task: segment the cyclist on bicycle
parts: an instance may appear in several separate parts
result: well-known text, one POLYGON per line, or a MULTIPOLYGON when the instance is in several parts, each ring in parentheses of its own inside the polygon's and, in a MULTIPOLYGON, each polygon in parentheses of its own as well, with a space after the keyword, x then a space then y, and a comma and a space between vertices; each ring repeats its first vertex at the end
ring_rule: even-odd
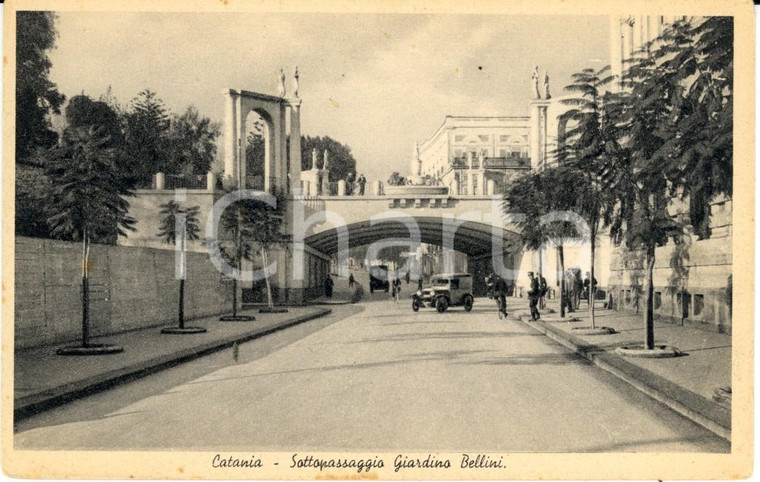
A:
POLYGON ((493 295, 497 300, 499 307, 499 309, 506 317, 507 313, 506 296, 508 287, 505 281, 499 276, 493 275, 494 280, 493 287, 493 295))

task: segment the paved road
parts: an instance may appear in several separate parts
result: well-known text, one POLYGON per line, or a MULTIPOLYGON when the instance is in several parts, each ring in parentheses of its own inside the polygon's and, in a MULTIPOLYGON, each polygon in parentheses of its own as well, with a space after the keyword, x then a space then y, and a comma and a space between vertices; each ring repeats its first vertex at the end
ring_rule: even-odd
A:
POLYGON ((308 331, 285 331, 272 341, 258 340, 245 345, 242 361, 231 365, 226 351, 96 396, 26 422, 16 436, 17 448, 94 449, 272 450, 539 451, 550 452, 647 451, 673 451, 728 452, 728 443, 653 401, 522 324, 512 320, 498 321, 494 305, 479 299, 470 315, 457 308, 442 314, 429 310, 412 313, 409 303, 395 304, 379 292, 373 301, 337 310, 333 318, 314 321, 308 331))

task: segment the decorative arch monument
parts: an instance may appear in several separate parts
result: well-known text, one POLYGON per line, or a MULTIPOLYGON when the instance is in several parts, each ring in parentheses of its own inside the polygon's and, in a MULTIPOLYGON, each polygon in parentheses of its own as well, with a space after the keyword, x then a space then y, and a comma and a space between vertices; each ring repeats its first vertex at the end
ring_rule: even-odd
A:
POLYGON ((243 90, 225 89, 222 93, 225 99, 224 132, 224 182, 239 189, 246 188, 246 165, 245 152, 247 144, 246 119, 252 111, 260 115, 266 126, 265 161, 264 190, 271 193, 276 186, 282 188, 286 194, 290 194, 300 187, 301 155, 300 112, 301 100, 298 96, 298 72, 297 67, 294 78, 294 95, 287 98, 284 86, 284 74, 280 70, 279 85, 280 97, 243 90), (290 135, 289 153, 286 141, 290 135))

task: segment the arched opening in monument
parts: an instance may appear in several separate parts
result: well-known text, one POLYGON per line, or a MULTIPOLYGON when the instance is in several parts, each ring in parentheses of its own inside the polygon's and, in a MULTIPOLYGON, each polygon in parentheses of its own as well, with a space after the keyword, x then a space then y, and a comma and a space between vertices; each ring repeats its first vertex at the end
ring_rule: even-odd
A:
POLYGON ((266 177, 271 176, 268 168, 271 164, 272 146, 272 120, 264 110, 252 109, 245 117, 245 181, 245 187, 249 189, 264 190, 266 177))

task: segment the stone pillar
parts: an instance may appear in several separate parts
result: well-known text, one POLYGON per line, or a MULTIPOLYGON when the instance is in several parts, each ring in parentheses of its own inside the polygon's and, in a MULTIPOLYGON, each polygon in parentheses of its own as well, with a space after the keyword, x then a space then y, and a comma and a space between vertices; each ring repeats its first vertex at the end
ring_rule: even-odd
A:
POLYGON ((301 173, 301 144, 300 121, 300 111, 301 99, 289 99, 290 113, 290 141, 289 145, 290 161, 290 189, 292 193, 300 187, 301 173))
POLYGON ((372 184, 372 194, 376 196, 380 196, 382 192, 382 185, 381 181, 373 181, 372 184))
POLYGON ((162 172, 157 172, 155 175, 155 185, 157 190, 163 190, 165 185, 165 174, 162 172))
POLYGON ((230 89, 225 89, 223 93, 225 105, 224 120, 224 178, 235 178, 236 154, 237 150, 236 125, 236 104, 235 100, 236 92, 230 89))
POLYGON ((548 134, 547 111, 551 101, 541 100, 537 100, 530 103, 530 150, 531 168, 535 169, 547 162, 547 156, 546 147, 548 144, 548 134))
POLYGON ((329 170, 323 169, 321 172, 321 191, 323 196, 327 196, 330 195, 329 170))
POLYGON ((209 191, 214 191, 216 186, 216 177, 214 173, 210 171, 210 172, 207 173, 206 184, 206 189, 209 191))
POLYGON ((346 196, 346 181, 344 180, 339 180, 338 183, 338 196, 346 196))
POLYGON ((310 188, 311 184, 308 180, 304 180, 302 181, 303 191, 303 197, 307 197, 311 196, 311 192, 310 188))
POLYGON ((238 136, 236 140, 235 150, 236 154, 235 165, 235 172, 234 179, 237 181, 233 184, 239 189, 245 188, 245 168, 244 164, 245 160, 245 146, 246 142, 245 123, 246 118, 242 111, 242 96, 238 95, 236 98, 235 107, 236 131, 238 136))
POLYGON ((495 191, 495 183, 493 179, 488 179, 487 182, 487 195, 492 196, 494 195, 495 191))
POLYGON ((531 103, 530 108, 530 150, 531 168, 535 169, 539 166, 541 141, 540 136, 540 116, 539 105, 535 103, 531 103))

